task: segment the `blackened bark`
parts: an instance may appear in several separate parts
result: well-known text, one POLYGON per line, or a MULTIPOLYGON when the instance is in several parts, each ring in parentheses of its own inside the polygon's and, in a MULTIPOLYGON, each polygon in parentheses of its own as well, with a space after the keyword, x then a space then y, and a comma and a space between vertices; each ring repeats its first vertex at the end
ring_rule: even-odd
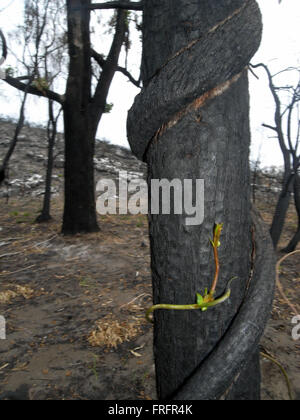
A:
MULTIPOLYGON (((185 226, 185 215, 149 215, 154 303, 186 304, 195 303, 195 295, 211 285, 214 273, 213 253, 210 243, 215 223, 225 223, 220 251, 221 275, 217 293, 221 294, 230 278, 238 276, 230 301, 207 312, 185 311, 158 311, 155 315, 154 344, 158 395, 161 400, 174 396, 179 399, 217 399, 227 394, 228 399, 255 399, 259 397, 258 343, 271 307, 274 274, 271 247, 267 245, 266 271, 261 286, 266 306, 261 306, 257 325, 246 324, 242 338, 238 333, 240 324, 235 324, 235 330, 229 330, 244 304, 251 274, 253 244, 251 232, 249 150, 250 141, 248 84, 246 67, 260 43, 261 17, 254 0, 211 1, 166 1, 150 0, 145 3, 143 72, 145 90, 137 97, 128 119, 128 136, 133 152, 148 163, 149 183, 154 179, 205 179, 205 220, 201 226, 185 226), (233 345, 241 341, 240 356, 234 353, 238 362, 231 371, 230 350, 227 345, 232 340, 233 345), (220 380, 219 373, 223 358, 226 381, 220 380), (229 354, 221 355, 216 351, 223 344, 229 354), (211 365, 205 363, 211 355, 215 355, 211 365), (203 377, 197 375, 200 366, 205 372, 203 377), (210 389, 204 386, 207 381, 212 381, 210 389), (195 381, 189 388, 190 378, 195 381), (250 381, 245 380, 251 372, 250 381)), ((246 306, 250 320, 255 309, 246 306)))
POLYGON ((91 3, 90 0, 67 0, 68 39, 70 62, 66 94, 64 106, 65 140, 65 203, 62 232, 67 234, 95 232, 99 230, 96 218, 93 159, 96 128, 90 114, 91 90, 91 64, 90 27, 90 12, 84 6, 91 3))
POLYGON ((96 218, 94 182, 94 168, 93 164, 95 133, 91 119, 88 114, 75 112, 72 104, 69 109, 66 105, 64 110, 65 132, 65 201, 64 216, 62 232, 66 234, 84 233, 95 232, 99 230, 96 218))
POLYGON ((248 88, 246 72, 227 92, 209 103, 201 109, 201 122, 197 121, 199 109, 189 114, 151 146, 147 155, 147 162, 149 166, 149 179, 205 179, 205 222, 199 227, 186 227, 184 218, 177 216, 150 216, 150 233, 153 259, 152 259, 154 302, 167 302, 181 304, 194 303, 196 292, 201 292, 211 285, 214 274, 214 262, 209 240, 212 235, 215 223, 224 223, 224 231, 220 253, 222 268, 218 293, 221 294, 230 278, 236 276, 241 280, 234 285, 235 294, 230 303, 205 313, 160 313, 156 314, 155 345, 159 393, 164 399, 180 386, 182 380, 188 377, 199 363, 210 353, 227 329, 241 302, 250 270, 251 241, 250 196, 250 184, 248 164, 249 149, 248 100, 248 88), (195 364, 191 364, 191 357, 195 364))
POLYGON ((151 0, 145 4, 144 21, 143 83, 147 87, 136 99, 128 120, 128 128, 129 138, 134 153, 142 159, 151 138, 155 136, 159 128, 168 122, 172 123, 177 114, 197 100, 204 101, 212 96, 234 77, 238 75, 248 64, 259 44, 261 28, 259 19, 255 13, 257 9, 254 2, 247 0, 224 1, 216 3, 206 0, 201 2, 194 0, 183 2, 151 0), (175 6, 178 14, 174 17, 173 10, 175 6), (203 9, 203 13, 199 13, 199 9, 203 9))
POLYGON ((269 317, 274 295, 275 281, 275 257, 269 233, 257 213, 253 210, 252 217, 255 234, 255 254, 252 275, 243 301, 225 334, 205 360, 197 368, 175 395, 175 399, 233 399, 252 400, 260 399, 260 375, 258 359, 258 345, 269 317))

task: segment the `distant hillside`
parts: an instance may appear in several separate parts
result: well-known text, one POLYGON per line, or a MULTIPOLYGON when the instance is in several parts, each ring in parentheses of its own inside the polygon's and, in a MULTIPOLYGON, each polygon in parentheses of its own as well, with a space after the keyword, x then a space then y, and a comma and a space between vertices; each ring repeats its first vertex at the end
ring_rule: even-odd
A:
MULTIPOLYGON (((42 195, 44 191, 44 183, 47 161, 47 137, 45 129, 38 127, 33 127, 25 125, 19 137, 18 143, 13 156, 10 162, 9 171, 9 177, 5 185, 0 188, 0 197, 29 194, 36 196, 42 195)), ((129 179, 140 178, 145 177, 146 171, 146 165, 136 159, 128 149, 110 144, 106 141, 101 140, 97 140, 95 154, 95 176, 96 182, 101 178, 117 178, 120 170, 127 171, 129 179)), ((54 194, 63 191, 64 146, 62 134, 58 134, 57 143, 55 149, 55 166, 53 178, 52 190, 54 194)), ((13 137, 15 126, 14 122, 0 118, 0 162, 1 162, 9 146, 11 138, 13 137)))
MULTIPOLYGON (((18 144, 10 163, 9 174, 9 178, 5 185, 0 188, 0 197, 20 195, 29 195, 38 196, 43 194, 44 190, 44 183, 47 160, 47 136, 44 128, 25 125, 19 137, 18 144)), ((107 178, 114 179, 118 178, 120 170, 128 172, 128 179, 145 178, 147 169, 145 164, 136 159, 128 149, 119 146, 113 145, 106 141, 102 140, 97 140, 94 160, 95 166, 95 178, 96 182, 100 179, 107 178)), ((252 187, 256 186, 256 198, 259 200, 264 194, 270 194, 274 200, 281 189, 281 178, 282 174, 275 168, 254 172, 252 164, 251 179, 252 187)), ((63 191, 64 145, 63 138, 63 134, 59 133, 55 150, 55 167, 53 177, 52 192, 55 194, 63 191)), ((0 118, 0 163, 5 153, 13 136, 16 123, 12 121, 0 118)))

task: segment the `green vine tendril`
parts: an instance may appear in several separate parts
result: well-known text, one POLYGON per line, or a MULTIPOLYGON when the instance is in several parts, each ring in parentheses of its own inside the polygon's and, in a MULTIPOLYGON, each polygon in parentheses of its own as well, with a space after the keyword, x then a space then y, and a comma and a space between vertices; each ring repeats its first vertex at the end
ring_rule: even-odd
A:
POLYGON ((221 233, 223 228, 223 224, 216 224, 214 228, 214 233, 213 240, 210 240, 212 246, 214 251, 215 269, 215 274, 213 282, 209 293, 207 288, 206 288, 203 296, 197 292, 196 297, 196 303, 194 304, 181 305, 169 304, 159 304, 151 306, 146 312, 146 319, 153 324, 153 319, 149 316, 156 310, 162 309, 169 310, 199 310, 205 311, 209 308, 214 307, 224 302, 230 298, 231 294, 231 284, 237 277, 230 279, 224 292, 223 295, 216 299, 214 298, 216 289, 218 283, 220 268, 218 249, 221 245, 220 240, 221 233))

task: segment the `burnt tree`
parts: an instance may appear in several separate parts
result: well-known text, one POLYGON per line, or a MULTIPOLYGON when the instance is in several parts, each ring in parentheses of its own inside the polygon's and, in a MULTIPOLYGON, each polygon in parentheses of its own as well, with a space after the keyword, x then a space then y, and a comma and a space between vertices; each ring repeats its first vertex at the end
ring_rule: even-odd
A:
POLYGON ((263 124, 263 126, 273 131, 275 134, 282 153, 284 164, 284 171, 282 181, 282 188, 277 203, 270 231, 273 242, 275 248, 277 248, 283 229, 292 194, 293 192, 296 209, 298 216, 298 227, 294 236, 284 251, 289 253, 295 250, 300 239, 300 182, 299 178, 300 158, 299 150, 300 134, 300 114, 299 110, 300 102, 300 70, 296 68, 287 68, 273 75, 268 67, 264 63, 253 65, 250 66, 254 69, 261 68, 266 72, 269 84, 269 88, 273 98, 275 107, 274 120, 274 125, 267 124, 263 124), (295 86, 278 86, 275 81, 276 76, 283 75, 290 71, 298 73, 298 80, 295 86), (283 104, 287 101, 287 105, 283 104))
POLYGON ((47 164, 45 182, 45 189, 44 193, 43 204, 41 212, 36 219, 36 223, 44 223, 50 221, 52 218, 50 213, 51 203, 51 193, 52 177, 53 169, 55 158, 54 153, 54 149, 57 137, 57 125, 62 109, 62 107, 55 116, 54 105, 53 101, 49 100, 48 103, 48 114, 47 133, 48 147, 47 160, 47 164))
POLYGON ((118 66, 119 57, 127 29, 126 22, 126 10, 118 11, 117 20, 114 39, 108 56, 103 65, 102 72, 93 97, 91 93, 92 70, 91 66, 92 50, 90 40, 90 0, 67 0, 68 38, 70 62, 66 94, 64 105, 65 149, 65 206, 63 224, 63 232, 73 234, 79 232, 92 232, 97 230, 94 177, 94 167, 93 163, 95 139, 97 128, 106 107, 106 101, 110 86, 118 66))
POLYGON ((225 223, 220 251, 221 275, 217 293, 221 294, 230 278, 237 276, 230 301, 207 311, 159 311, 155 312, 154 345, 158 395, 160 399, 260 399, 259 341, 270 313, 272 303, 275 277, 272 244, 260 221, 251 211, 249 157, 250 134, 249 125, 248 64, 260 44, 262 27, 260 11, 254 0, 175 0, 146 0, 144 7, 143 52, 142 72, 144 88, 128 114, 128 136, 133 152, 148 164, 148 181, 155 179, 193 179, 205 179, 205 216, 203 224, 198 226, 187 226, 185 222, 186 215, 149 215, 154 303, 185 304, 195 303, 195 295, 211 285, 214 274, 213 252, 210 242, 215 223, 225 223))
MULTIPOLYGON (((126 39, 126 34, 128 30, 127 9, 141 10, 141 3, 120 2, 98 3, 94 4, 89 0, 66 0, 67 24, 67 40, 69 56, 69 66, 66 90, 64 94, 59 94, 52 90, 46 85, 41 88, 37 83, 32 83, 33 74, 25 77, 13 77, 7 73, 4 80, 16 89, 58 102, 63 107, 65 134, 65 200, 62 233, 66 234, 87 233, 99 230, 96 213, 94 176, 94 166, 93 162, 96 131, 103 114, 106 110, 106 101, 111 83, 116 72, 122 72, 132 82, 138 86, 139 84, 126 69, 118 65, 119 58, 122 47, 126 39), (90 11, 98 9, 118 9, 117 14, 113 40, 108 56, 104 58, 92 48, 90 37, 90 11), (92 95, 92 59, 101 66, 101 74, 97 81, 94 93, 92 95), (30 82, 23 82, 29 78, 30 82)), ((49 0, 44 1, 49 5, 49 0)))

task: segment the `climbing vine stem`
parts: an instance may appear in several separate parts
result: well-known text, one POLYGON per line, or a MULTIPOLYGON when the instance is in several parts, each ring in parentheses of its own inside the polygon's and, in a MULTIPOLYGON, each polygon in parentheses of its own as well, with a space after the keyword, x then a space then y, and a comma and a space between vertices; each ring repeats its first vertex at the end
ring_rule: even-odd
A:
POLYGON ((181 305, 169 304, 159 304, 151 306, 146 312, 146 317, 149 322, 154 322, 150 316, 154 311, 159 309, 172 310, 199 310, 205 311, 209 308, 216 306, 224 302, 230 298, 231 294, 231 283, 236 277, 231 278, 228 283, 223 295, 216 299, 214 298, 218 282, 220 270, 220 266, 218 250, 221 244, 220 242, 220 238, 223 227, 223 224, 215 224, 214 230, 213 239, 209 239, 213 248, 214 253, 215 269, 215 273, 213 282, 210 290, 208 293, 208 288, 206 288, 203 296, 198 293, 196 294, 197 298, 197 302, 194 304, 181 305))

